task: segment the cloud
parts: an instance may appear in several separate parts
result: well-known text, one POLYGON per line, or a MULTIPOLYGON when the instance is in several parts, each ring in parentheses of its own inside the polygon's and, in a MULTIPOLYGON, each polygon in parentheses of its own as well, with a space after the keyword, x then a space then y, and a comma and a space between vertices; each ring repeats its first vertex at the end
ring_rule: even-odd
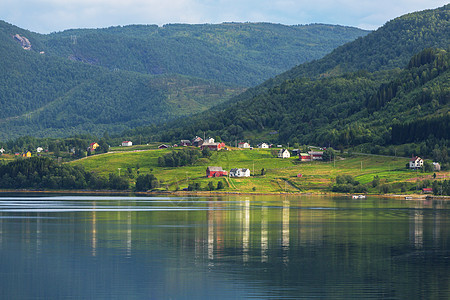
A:
POLYGON ((329 23, 362 27, 368 29, 375 29, 391 19, 406 13, 429 8, 435 8, 446 4, 447 0, 338 0, 165 0, 0 0, 0 18, 15 25, 34 31, 45 33, 72 28, 94 28, 133 24, 201 23, 217 23, 233 21, 242 22, 270 22, 287 24, 329 23))

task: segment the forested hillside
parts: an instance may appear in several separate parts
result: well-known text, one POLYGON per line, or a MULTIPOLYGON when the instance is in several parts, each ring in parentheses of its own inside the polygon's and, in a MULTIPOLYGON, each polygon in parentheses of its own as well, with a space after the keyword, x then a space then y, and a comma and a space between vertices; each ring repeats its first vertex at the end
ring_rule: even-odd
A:
MULTIPOLYGON (((403 155, 431 153, 435 147, 446 147, 449 143, 448 117, 450 97, 448 33, 449 29, 449 5, 439 9, 411 14, 393 20, 375 32, 339 48, 321 60, 298 67, 288 73, 292 75, 302 68, 330 65, 330 57, 336 57, 338 66, 347 66, 338 72, 312 79, 306 78, 309 73, 301 73, 288 80, 275 79, 245 93, 232 106, 215 108, 213 112, 198 115, 184 122, 168 125, 169 129, 158 135, 151 134, 159 131, 154 128, 142 128, 126 133, 130 136, 138 134, 161 140, 175 140, 205 133, 212 136, 219 136, 225 141, 246 140, 258 142, 313 144, 338 147, 354 147, 360 145, 359 150, 379 152, 381 147, 386 149, 391 145, 414 143, 419 146, 404 150, 403 155), (402 43, 409 40, 413 41, 408 47, 402 43), (355 71, 340 75, 346 69, 355 71), (368 62, 373 62, 373 67, 369 68, 368 62), (396 57, 396 63, 388 57, 396 57), (374 46, 374 50, 369 50, 369 45, 374 46), (375 48, 375 39, 379 41, 375 48), (397 41, 398 47, 391 41, 397 41)), ((320 70, 317 75, 324 74, 320 70)))
POLYGON ((112 69, 118 69, 150 74, 179 74, 197 77, 237 86, 248 87, 254 86, 299 64, 322 57, 340 45, 369 33, 356 28, 318 24, 295 26, 265 23, 225 23, 219 24, 188 25, 184 24, 171 24, 160 27, 153 25, 136 25, 90 30, 70 30, 45 36, 42 40, 50 54, 112 69))
POLYGON ((1 139, 10 139, 18 136, 29 135, 40 137, 61 137, 84 133, 101 135, 105 132, 117 133, 127 129, 150 124, 156 124, 202 111, 227 100, 243 91, 245 86, 258 82, 299 62, 321 56, 338 45, 367 33, 359 29, 337 26, 318 25, 302 26, 287 26, 268 24, 185 25, 112 27, 107 29, 73 30, 47 35, 37 34, 0 21, 0 106, 1 139))

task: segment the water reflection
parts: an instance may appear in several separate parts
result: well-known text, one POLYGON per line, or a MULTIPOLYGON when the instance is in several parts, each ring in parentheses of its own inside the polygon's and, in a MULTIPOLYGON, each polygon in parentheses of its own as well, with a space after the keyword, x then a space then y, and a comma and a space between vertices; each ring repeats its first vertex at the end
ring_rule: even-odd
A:
POLYGON ((3 273, 0 278, 4 285, 15 287, 19 294, 13 295, 3 288, 0 295, 2 299, 64 298, 120 298, 116 295, 141 295, 127 298, 174 299, 201 298, 360 298, 413 298, 417 295, 428 295, 450 296, 449 282, 450 204, 441 202, 417 202, 379 199, 353 200, 347 198, 231 196, 220 198, 181 198, 177 200, 166 198, 147 198, 69 197, 50 199, 19 199, 0 200, 0 266, 3 273), (65 289, 56 291, 44 279, 55 274, 67 284, 65 289), (98 286, 102 286, 102 294, 98 294, 98 286))

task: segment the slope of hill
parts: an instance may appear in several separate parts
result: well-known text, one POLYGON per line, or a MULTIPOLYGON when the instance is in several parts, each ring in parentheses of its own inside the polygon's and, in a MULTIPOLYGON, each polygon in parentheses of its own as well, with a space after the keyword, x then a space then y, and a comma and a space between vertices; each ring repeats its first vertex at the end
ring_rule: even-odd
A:
POLYGON ((411 57, 426 48, 447 48, 450 43, 450 4, 437 9, 421 11, 401 16, 387 23, 379 29, 364 37, 339 47, 329 54, 320 60, 298 66, 281 75, 279 79, 285 79, 309 76, 319 76, 340 75, 344 73, 360 70, 366 70, 370 72, 381 70, 387 70, 395 68, 403 68, 408 62, 411 57))
POLYGON ((225 23, 216 25, 210 24, 197 25, 171 24, 162 27, 137 25, 90 30, 70 30, 45 36, 43 40, 48 52, 54 55, 105 67, 109 69, 118 69, 150 74, 181 74, 229 84, 247 87, 256 85, 301 63, 322 57, 333 49, 368 33, 357 28, 316 24, 300 26, 290 26, 266 23, 225 23))
MULTIPOLYGON (((174 140, 204 133, 213 136, 219 136, 225 141, 248 140, 259 142, 263 140, 280 143, 290 143, 352 146, 366 144, 370 147, 408 142, 408 139, 398 140, 392 134, 392 129, 405 132, 406 128, 417 128, 416 119, 430 120, 430 125, 443 127, 449 107, 449 90, 448 71, 449 59, 448 48, 449 16, 450 4, 438 9, 410 14, 393 20, 377 31, 337 49, 323 59, 297 67, 279 77, 269 81, 240 95, 232 105, 215 108, 213 112, 192 118, 183 123, 169 125, 162 135, 155 135, 155 139, 174 140), (304 78, 309 74, 298 70, 306 69, 317 66, 316 75, 322 75, 324 71, 337 76, 322 76, 312 80, 304 78), (365 70, 339 75, 343 70, 353 70, 370 66, 370 62, 375 62, 371 73, 365 70), (439 46, 445 50, 428 49, 417 53, 430 46, 439 46), (347 66, 338 72, 328 72, 338 66, 347 66), (410 46, 404 47, 403 41, 414 41, 410 46), (400 127, 408 122, 412 122, 410 127, 400 127), (395 63, 389 57, 398 57, 395 63), (282 80, 284 75, 291 79, 282 80), (367 50, 374 46, 373 52, 367 50), (320 66, 329 66, 323 70, 320 66), (331 64, 333 58, 337 61, 331 64), (378 46, 374 44, 378 39, 378 46)), ((145 127, 132 132, 127 132, 128 135, 137 134, 152 136, 145 127)), ((432 130, 430 126, 427 134, 421 133, 415 142, 425 142, 432 130)), ((450 137, 439 136, 443 141, 436 141, 441 145, 445 145, 450 137)), ((431 145, 437 139, 431 139, 427 143, 431 145)))
POLYGON ((37 34, 0 21, 0 53, 2 60, 0 67, 0 123, 2 127, 0 138, 8 139, 23 135, 46 136, 65 136, 82 133, 100 134, 106 131, 113 133, 138 126, 163 122, 178 117, 200 112, 222 102, 243 91, 243 86, 259 81, 282 68, 286 69, 298 60, 322 55, 340 43, 366 33, 362 30, 346 27, 321 25, 301 26, 287 26, 267 24, 181 25, 169 25, 163 28, 155 26, 131 26, 92 30, 73 30, 47 35, 37 34), (328 41, 316 37, 325 31, 328 41), (287 44, 291 39, 297 44, 287 44))

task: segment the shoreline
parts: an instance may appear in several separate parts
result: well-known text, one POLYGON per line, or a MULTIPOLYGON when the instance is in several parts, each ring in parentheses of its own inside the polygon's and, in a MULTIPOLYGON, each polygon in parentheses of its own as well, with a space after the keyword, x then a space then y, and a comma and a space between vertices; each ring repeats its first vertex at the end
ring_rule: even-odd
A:
MULTIPOLYGON (((227 196, 231 195, 260 196, 282 196, 280 195, 289 196, 331 196, 350 197, 355 194, 327 192, 311 192, 297 193, 275 192, 270 193, 244 192, 229 192, 221 191, 223 192, 211 191, 158 191, 136 192, 129 190, 125 191, 103 190, 36 190, 21 189, 17 190, 0 190, 0 197, 3 194, 18 194, 22 193, 27 194, 71 194, 94 195, 108 195, 127 196, 134 195, 138 196, 153 195, 191 196, 227 196)), ((418 194, 363 194, 363 195, 372 197, 383 198, 389 198, 401 200, 450 200, 450 196, 445 196, 418 194)))

